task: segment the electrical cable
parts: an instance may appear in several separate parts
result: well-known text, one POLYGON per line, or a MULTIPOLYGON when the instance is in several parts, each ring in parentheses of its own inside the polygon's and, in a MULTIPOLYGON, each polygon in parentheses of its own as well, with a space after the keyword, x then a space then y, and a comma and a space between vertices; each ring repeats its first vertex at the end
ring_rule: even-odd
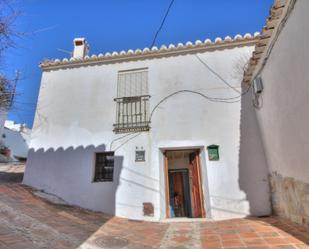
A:
POLYGON ((111 141, 110 147, 110 151, 111 151, 113 143, 121 139, 126 137, 135 133, 136 132, 131 132, 133 133, 129 133, 120 137, 117 138, 111 141))
POLYGON ((195 54, 196 57, 199 61, 203 65, 218 78, 225 84, 233 90, 239 94, 241 93, 241 92, 230 84, 220 75, 214 70, 203 60, 197 55, 199 54, 195 54))
MULTIPOLYGON (((168 99, 175 95, 182 93, 191 93, 199 95, 204 98, 208 100, 213 102, 230 103, 235 103, 240 101, 242 96, 248 93, 251 87, 251 83, 249 86, 244 92, 242 92, 237 89, 230 84, 219 74, 213 69, 204 61, 196 54, 196 58, 211 72, 225 84, 239 94, 241 94, 237 96, 228 98, 221 98, 211 97, 204 94, 203 93, 191 90, 180 90, 172 93, 168 95, 159 101, 155 106, 151 112, 149 118, 149 123, 150 123, 154 113, 160 105, 168 99)), ((151 45, 150 48, 152 48, 155 44, 157 38, 159 34, 163 27, 167 17, 173 5, 174 1, 175 0, 171 0, 171 1, 166 12, 162 21, 155 35, 151 45)), ((135 133, 136 132, 133 132, 120 137, 113 140, 112 141, 110 145, 110 151, 112 148, 113 143, 135 133)), ((132 139, 141 134, 140 131, 138 134, 133 137, 132 137, 127 140, 122 144, 115 149, 115 151, 122 146, 132 139)))
POLYGON ((116 151, 121 147, 127 143, 131 140, 140 135, 141 133, 140 131, 139 133, 132 137, 128 139, 120 145, 117 147, 116 148, 114 151, 116 151))
POLYGON ((171 1, 166 12, 164 17, 155 35, 150 47, 151 48, 155 45, 156 39, 157 39, 158 35, 163 27, 163 26, 168 15, 173 4, 175 0, 171 0, 171 1))
MULTIPOLYGON (((167 17, 172 7, 175 0, 171 0, 171 1, 164 16, 158 29, 157 32, 156 32, 150 47, 151 49, 155 44, 156 40, 159 34, 163 27, 167 17)), ((111 141, 110 148, 111 151, 112 147, 113 143, 130 135, 135 133, 134 131, 133 133, 129 133, 125 135, 115 139, 111 141)))
MULTIPOLYGON (((214 102, 231 103, 236 103, 240 101, 240 99, 238 100, 233 100, 239 98, 244 95, 248 93, 251 88, 251 85, 249 85, 249 87, 240 95, 235 97, 227 98, 213 98, 206 95, 202 93, 196 91, 190 90, 180 90, 172 93, 166 96, 158 102, 152 110, 149 117, 149 123, 151 123, 151 120, 154 113, 159 106, 168 99, 173 96, 182 93, 190 93, 197 94, 205 98, 210 101, 214 102), (227 100, 231 100, 232 101, 227 101, 227 100)), ((111 141, 110 148, 110 152, 112 149, 112 147, 113 143, 124 138, 128 136, 136 133, 140 133, 139 131, 137 132, 132 132, 117 138, 111 141)), ((129 140, 132 139, 131 137, 129 140)))
MULTIPOLYGON (((294 8, 297 1, 298 0, 291 0, 287 9, 285 16, 284 16, 279 24, 274 37, 271 42, 266 52, 266 54, 261 65, 253 78, 254 79, 259 75, 260 75, 264 68, 269 58, 277 40, 278 40, 279 36, 285 25, 294 8)), ((262 108, 263 104, 263 99, 261 95, 262 94, 259 94, 253 93, 252 103, 255 108, 259 110, 262 108)))
POLYGON ((236 100, 232 100, 239 98, 244 95, 250 90, 251 86, 251 84, 242 94, 236 97, 226 98, 213 98, 206 95, 200 92, 195 91, 191 90, 180 90, 172 93, 168 95, 159 101, 155 106, 151 112, 149 118, 149 122, 151 122, 152 117, 156 109, 164 102, 168 99, 175 95, 182 93, 191 93, 199 95, 204 98, 210 101, 214 102, 231 103, 235 103, 240 101, 240 99, 236 100), (231 101, 228 101, 229 100, 231 101))
MULTIPOLYGON (((241 95, 233 97, 227 98, 218 98, 210 97, 202 93, 196 91, 188 90, 180 90, 172 93, 168 95, 158 102, 153 109, 150 114, 149 121, 150 122, 155 111, 161 104, 171 97, 178 94, 183 93, 190 93, 197 94, 205 98, 210 101, 215 102, 230 103, 234 103, 239 102, 241 97, 248 93, 252 86, 251 83, 248 88, 242 93, 236 89, 225 80, 214 70, 204 61, 196 54, 196 58, 209 70, 215 75, 223 82, 232 89, 241 95)), ((288 8, 287 12, 285 16, 282 20, 278 27, 278 30, 275 37, 273 41, 270 45, 268 49, 264 60, 259 70, 256 75, 260 74, 264 67, 277 39, 278 39, 280 33, 287 20, 291 13, 294 8, 295 4, 297 0, 292 0, 288 8)), ((156 41, 157 37, 163 26, 171 8, 175 0, 172 0, 157 32, 156 33, 151 46, 149 47, 153 47, 156 41)), ((124 135, 124 136, 115 139, 111 142, 110 151, 114 142, 133 134, 135 134, 135 132, 124 135)), ((253 103, 254 106, 259 109, 262 107, 259 101, 255 96, 253 103)), ((122 144, 115 149, 115 151, 132 139, 133 139, 142 133, 139 132, 138 134, 132 137, 127 140, 122 144)))

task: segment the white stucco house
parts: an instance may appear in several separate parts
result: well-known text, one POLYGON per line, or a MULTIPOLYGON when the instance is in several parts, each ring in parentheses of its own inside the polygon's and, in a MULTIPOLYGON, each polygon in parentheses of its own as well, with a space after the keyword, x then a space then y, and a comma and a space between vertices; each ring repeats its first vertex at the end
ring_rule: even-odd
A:
POLYGON ((271 211, 269 198, 268 171, 250 95, 240 95, 241 87, 246 91, 247 85, 241 86, 244 66, 251 55, 258 36, 244 35, 233 38, 199 41, 182 44, 117 52, 88 56, 88 45, 85 39, 75 39, 73 57, 69 59, 45 61, 41 64, 43 73, 26 169, 23 183, 56 195, 73 205, 133 219, 156 220, 177 217, 204 217, 216 219, 238 217, 268 215, 271 211))
POLYGON ((1 136, 2 142, 5 147, 10 151, 9 160, 14 161, 23 161, 27 159, 28 152, 29 148, 31 129, 30 129, 24 124, 18 124, 13 121, 7 119, 4 123, 4 127, 1 136))
POLYGON ((5 110, 0 110, 0 131, 2 135, 2 133, 4 128, 4 124, 7 117, 7 111, 5 110))

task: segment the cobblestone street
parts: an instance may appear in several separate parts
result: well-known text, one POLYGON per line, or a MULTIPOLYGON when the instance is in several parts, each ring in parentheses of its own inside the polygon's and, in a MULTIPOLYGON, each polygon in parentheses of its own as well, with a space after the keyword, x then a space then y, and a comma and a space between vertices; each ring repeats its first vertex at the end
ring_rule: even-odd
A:
MULTIPOLYGON (((39 248, 50 249, 80 248, 87 249, 94 248, 129 249, 168 248, 172 249, 227 248, 250 248, 254 249, 271 248, 289 249, 296 248, 309 248, 309 231, 303 227, 288 221, 274 217, 254 219, 237 219, 224 221, 156 223, 136 221, 107 216, 101 213, 93 212, 74 207, 52 204, 33 194, 32 189, 15 182, 11 183, 7 181, 0 182, 0 249, 12 248, 29 249, 39 248)), ((0 177, 7 179, 6 171, 12 178, 14 174, 14 168, 4 168, 0 166, 0 177)), ((20 174, 20 170, 15 173, 20 174)))

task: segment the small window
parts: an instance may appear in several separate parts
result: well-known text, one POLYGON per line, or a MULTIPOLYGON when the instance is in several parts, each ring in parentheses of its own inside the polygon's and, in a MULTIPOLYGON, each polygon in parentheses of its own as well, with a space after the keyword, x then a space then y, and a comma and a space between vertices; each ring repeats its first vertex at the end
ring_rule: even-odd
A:
POLYGON ((95 172, 94 181, 96 182, 100 182, 113 181, 114 163, 114 152, 104 152, 100 153, 96 153, 95 157, 95 172))

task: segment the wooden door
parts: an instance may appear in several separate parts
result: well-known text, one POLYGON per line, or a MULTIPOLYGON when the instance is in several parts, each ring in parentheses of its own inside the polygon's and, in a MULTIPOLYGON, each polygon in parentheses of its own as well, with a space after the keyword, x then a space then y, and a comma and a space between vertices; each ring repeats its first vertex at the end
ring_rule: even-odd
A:
POLYGON ((198 160, 199 158, 197 152, 192 152, 194 153, 190 153, 189 157, 190 161, 189 169, 189 173, 191 180, 192 187, 191 191, 192 205, 192 212, 193 218, 199 218, 204 216, 202 198, 200 175, 199 168, 199 164, 198 160))

